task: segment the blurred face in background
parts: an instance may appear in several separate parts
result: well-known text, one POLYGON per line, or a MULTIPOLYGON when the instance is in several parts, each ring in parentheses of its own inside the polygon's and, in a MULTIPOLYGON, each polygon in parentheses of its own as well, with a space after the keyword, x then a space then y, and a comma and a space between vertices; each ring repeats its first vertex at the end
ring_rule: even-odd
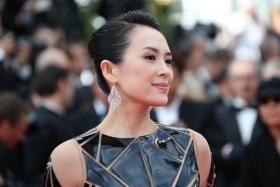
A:
POLYGON ((32 51, 32 47, 30 41, 22 39, 18 42, 17 51, 17 57, 20 64, 23 65, 29 64, 30 59, 32 51))
POLYGON ((231 63, 229 69, 229 81, 230 87, 235 97, 239 97, 241 98, 248 103, 249 103, 253 102, 256 92, 257 87, 259 82, 259 78, 257 74, 257 71, 256 66, 253 62, 241 60, 237 60, 231 63))
POLYGON ((71 71, 77 75, 78 75, 84 70, 89 67, 89 63, 90 61, 86 48, 80 44, 76 43, 70 45, 68 50, 70 55, 71 63, 71 71))
POLYGON ((60 29, 56 29, 56 30, 46 26, 42 26, 38 28, 37 29, 33 35, 33 40, 37 43, 42 44, 48 48, 49 47, 55 47, 60 46, 62 42, 64 39, 64 32, 60 29))
POLYGON ((274 127, 276 126, 280 127, 280 95, 276 95, 274 96, 270 96, 262 97, 259 102, 260 102, 259 110, 260 112, 261 118, 266 125, 270 127, 274 127))
POLYGON ((70 70, 71 69, 71 65, 70 60, 66 53, 62 50, 57 48, 47 48, 40 53, 36 59, 36 63, 35 65, 36 71, 39 71, 43 69, 48 66, 53 65, 70 70))
POLYGON ((25 134, 27 129, 27 118, 25 114, 22 114, 16 124, 12 124, 9 120, 3 120, 1 123, 1 138, 7 148, 11 149, 12 148, 15 146, 25 138, 25 134))
POLYGON ((202 37, 197 36, 193 38, 191 42, 192 43, 192 47, 191 47, 189 56, 187 58, 188 68, 189 68, 194 71, 196 71, 198 67, 200 67, 203 62, 205 61, 206 53, 206 42, 204 38, 202 37))
POLYGON ((16 49, 16 44, 15 37, 13 33, 6 33, 5 35, 0 38, 0 48, 1 48, 5 51, 6 55, 11 56, 15 53, 16 49))

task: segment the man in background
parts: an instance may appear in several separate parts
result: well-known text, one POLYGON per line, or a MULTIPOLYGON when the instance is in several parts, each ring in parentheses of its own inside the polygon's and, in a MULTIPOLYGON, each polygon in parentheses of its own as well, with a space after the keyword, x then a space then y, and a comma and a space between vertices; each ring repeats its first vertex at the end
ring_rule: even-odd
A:
POLYGON ((16 145, 23 140, 25 136, 25 132, 27 128, 27 114, 23 103, 20 99, 15 93, 11 92, 4 92, 0 94, 0 186, 14 187, 17 180, 15 174, 15 170, 20 169, 14 167, 14 162, 11 161, 11 157, 10 153, 14 150, 16 145))

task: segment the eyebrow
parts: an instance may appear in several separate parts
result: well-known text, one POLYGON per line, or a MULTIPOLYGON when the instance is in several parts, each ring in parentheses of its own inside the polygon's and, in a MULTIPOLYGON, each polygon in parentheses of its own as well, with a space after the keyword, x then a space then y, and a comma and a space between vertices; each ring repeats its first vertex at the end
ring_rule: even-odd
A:
MULTIPOLYGON (((157 53, 159 53, 159 50, 153 47, 145 47, 140 50, 143 50, 147 49, 153 51, 157 53)), ((169 56, 173 57, 172 56, 171 52, 166 52, 165 55, 169 56)))

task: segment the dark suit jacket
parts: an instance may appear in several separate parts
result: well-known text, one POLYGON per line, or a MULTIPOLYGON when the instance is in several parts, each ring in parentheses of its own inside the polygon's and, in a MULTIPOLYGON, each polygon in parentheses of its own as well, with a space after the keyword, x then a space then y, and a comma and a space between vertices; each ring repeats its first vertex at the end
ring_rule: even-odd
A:
POLYGON ((14 72, 13 72, 11 68, 8 68, 4 66, 4 61, 0 60, 0 91, 11 90, 16 90, 18 82, 16 78, 16 76, 14 72))
POLYGON ((86 108, 80 108, 80 109, 69 114, 69 119, 68 117, 69 123, 73 129, 75 134, 75 136, 79 135, 97 126, 102 120, 104 116, 101 116, 97 114, 93 106, 91 105, 86 108))
MULTIPOLYGON (((216 165, 217 169, 217 173, 216 186, 219 187, 227 186, 228 187, 240 187, 240 176, 242 160, 244 156, 244 152, 246 145, 242 144, 241 136, 236 116, 238 111, 232 106, 222 104, 216 108, 215 112, 216 126, 210 129, 211 133, 210 141, 210 145, 213 149, 213 155, 216 165), (221 154, 223 146, 227 144, 232 144, 233 148, 230 154, 225 159, 221 154)), ((256 120, 251 137, 251 142, 255 139, 261 134, 262 130, 258 123, 258 120, 256 120)))
POLYGON ((25 169, 26 179, 29 186, 37 185, 41 181, 40 177, 42 176, 50 155, 54 148, 63 142, 74 137, 72 128, 65 122, 64 116, 59 115, 56 113, 44 107, 40 107, 31 113, 33 117, 30 126, 32 126, 33 131, 29 133, 24 144, 25 149, 24 153, 25 159, 25 169))
POLYGON ((276 149, 275 142, 270 133, 266 132, 256 140, 250 143, 245 152, 245 157, 242 169, 243 169, 242 186, 245 187, 266 187, 271 186, 275 187, 280 185, 279 181, 280 177, 280 158, 279 154, 276 149))

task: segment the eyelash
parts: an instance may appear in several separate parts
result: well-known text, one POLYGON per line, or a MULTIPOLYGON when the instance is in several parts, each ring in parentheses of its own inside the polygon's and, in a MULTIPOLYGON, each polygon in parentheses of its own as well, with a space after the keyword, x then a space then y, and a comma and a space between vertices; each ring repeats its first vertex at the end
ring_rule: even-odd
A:
POLYGON ((156 57, 153 55, 148 55, 144 57, 146 58, 144 59, 151 60, 156 60, 156 57))
POLYGON ((168 59, 164 62, 168 64, 173 64, 173 60, 172 59, 168 59))
MULTIPOLYGON (((145 56, 145 59, 155 61, 153 60, 157 60, 156 59, 155 55, 149 55, 145 56)), ((165 60, 165 63, 168 64, 172 64, 173 62, 173 60, 172 59, 169 59, 165 60)))

